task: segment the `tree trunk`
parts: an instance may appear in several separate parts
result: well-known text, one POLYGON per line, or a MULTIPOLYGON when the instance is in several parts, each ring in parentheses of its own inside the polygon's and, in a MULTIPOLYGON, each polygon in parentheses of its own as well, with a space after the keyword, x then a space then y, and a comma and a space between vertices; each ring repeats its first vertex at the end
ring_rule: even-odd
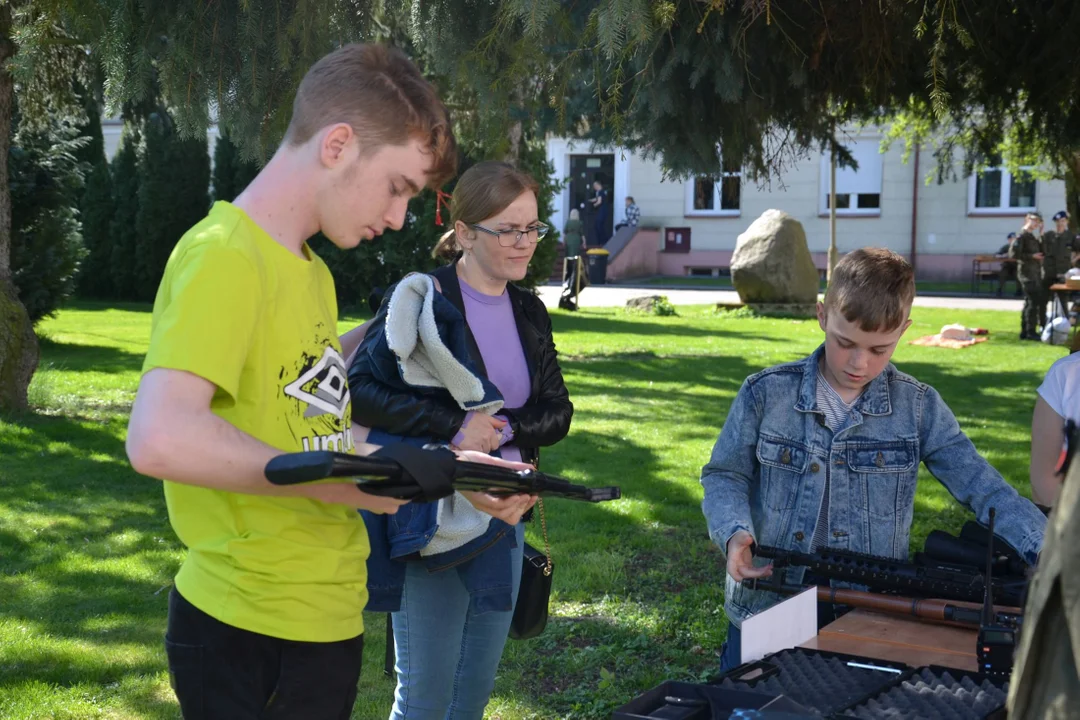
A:
POLYGON ((520 120, 513 123, 509 129, 508 134, 508 142, 509 140, 508 150, 504 158, 505 162, 517 167, 520 156, 520 151, 523 134, 523 128, 522 123, 520 120))
POLYGON ((511 119, 516 113, 518 119, 512 122, 507 131, 507 151, 503 160, 517 168, 519 162, 524 129, 520 113, 524 112, 523 101, 525 94, 525 88, 519 85, 513 89, 511 97, 511 119))
POLYGON ((8 169, 12 116, 13 80, 6 68, 16 49, 12 37, 11 3, 0 4, 0 412, 25 408, 27 404, 27 389, 38 364, 39 354, 37 340, 29 317, 19 298, 13 282, 11 264, 11 202, 8 169))

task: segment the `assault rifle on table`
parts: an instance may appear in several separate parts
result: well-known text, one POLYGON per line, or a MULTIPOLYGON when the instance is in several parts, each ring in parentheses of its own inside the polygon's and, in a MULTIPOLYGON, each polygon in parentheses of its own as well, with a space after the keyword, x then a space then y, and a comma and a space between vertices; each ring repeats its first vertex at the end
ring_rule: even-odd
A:
MULTIPOLYGON (((915 617, 932 622, 976 629, 981 627, 983 619, 982 609, 959 606, 945 600, 935 599, 923 599, 848 589, 817 586, 817 601, 878 611, 891 614, 915 617)), ((786 595, 794 595, 804 591, 809 587, 793 584, 785 584, 781 579, 753 579, 743 581, 743 585, 753 590, 761 590, 786 595)), ((994 608, 995 624, 1016 629, 1022 624, 1023 615, 999 608, 994 608)))
MULTIPOLYGON (((422 483, 405 471, 401 463, 389 457, 364 456, 328 451, 309 451, 282 455, 270 460, 265 469, 265 477, 275 485, 287 485, 310 482, 330 478, 354 478, 359 489, 369 494, 408 500, 424 499, 425 491, 422 483)), ((564 498, 595 503, 619 499, 622 491, 616 486, 592 488, 571 483, 564 479, 534 470, 518 470, 492 465, 463 461, 454 461, 453 490, 486 492, 497 495, 528 494, 564 498)))
MULTIPOLYGON (((984 575, 978 568, 930 561, 919 565, 887 558, 841 550, 820 549, 813 554, 785 550, 768 546, 757 546, 754 553, 758 556, 771 559, 774 568, 805 567, 815 575, 832 580, 842 581, 864 586, 874 591, 906 594, 919 597, 974 602, 982 602, 984 595, 984 575)), ((1026 578, 1010 578, 1000 580, 992 584, 993 597, 1001 604, 1020 607, 1027 582, 1026 578)))

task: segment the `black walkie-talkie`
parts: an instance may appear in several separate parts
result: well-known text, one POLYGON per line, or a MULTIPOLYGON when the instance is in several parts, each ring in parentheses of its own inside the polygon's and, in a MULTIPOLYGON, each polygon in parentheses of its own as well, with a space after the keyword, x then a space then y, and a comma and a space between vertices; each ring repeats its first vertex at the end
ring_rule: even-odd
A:
POLYGON ((989 536, 984 584, 984 602, 980 627, 978 635, 977 654, 979 672, 991 678, 1006 680, 1011 676, 1015 647, 1015 629, 997 624, 993 605, 992 586, 993 544, 995 517, 995 508, 989 508, 989 536))

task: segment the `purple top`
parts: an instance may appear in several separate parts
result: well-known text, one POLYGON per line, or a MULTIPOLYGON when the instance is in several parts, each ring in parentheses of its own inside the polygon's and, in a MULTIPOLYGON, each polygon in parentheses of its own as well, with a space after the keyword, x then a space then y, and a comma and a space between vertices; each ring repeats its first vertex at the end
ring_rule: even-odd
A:
MULTIPOLYGON (((531 388, 531 383, 527 363, 518 332, 509 295, 505 289, 499 296, 486 295, 473 288, 459 277, 467 323, 474 336, 486 369, 488 378, 500 392, 504 400, 504 408, 513 409, 522 407, 528 400, 531 388)), ((502 458, 511 461, 521 461, 521 453, 517 447, 507 443, 513 440, 508 424, 503 431, 503 444, 500 449, 502 458)), ((471 420, 474 414, 470 413, 462 427, 471 420)))

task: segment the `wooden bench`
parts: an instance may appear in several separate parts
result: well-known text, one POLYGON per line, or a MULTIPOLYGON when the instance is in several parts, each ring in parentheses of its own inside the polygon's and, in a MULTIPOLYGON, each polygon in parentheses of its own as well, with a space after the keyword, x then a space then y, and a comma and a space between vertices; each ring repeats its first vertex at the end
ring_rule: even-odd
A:
POLYGON ((971 292, 972 295, 979 295, 984 281, 991 284, 1000 279, 1001 267, 1005 259, 992 255, 975 255, 972 261, 971 292))
POLYGON ((721 277, 730 276, 730 268, 727 266, 694 266, 689 265, 684 266, 685 276, 690 277, 721 277))

